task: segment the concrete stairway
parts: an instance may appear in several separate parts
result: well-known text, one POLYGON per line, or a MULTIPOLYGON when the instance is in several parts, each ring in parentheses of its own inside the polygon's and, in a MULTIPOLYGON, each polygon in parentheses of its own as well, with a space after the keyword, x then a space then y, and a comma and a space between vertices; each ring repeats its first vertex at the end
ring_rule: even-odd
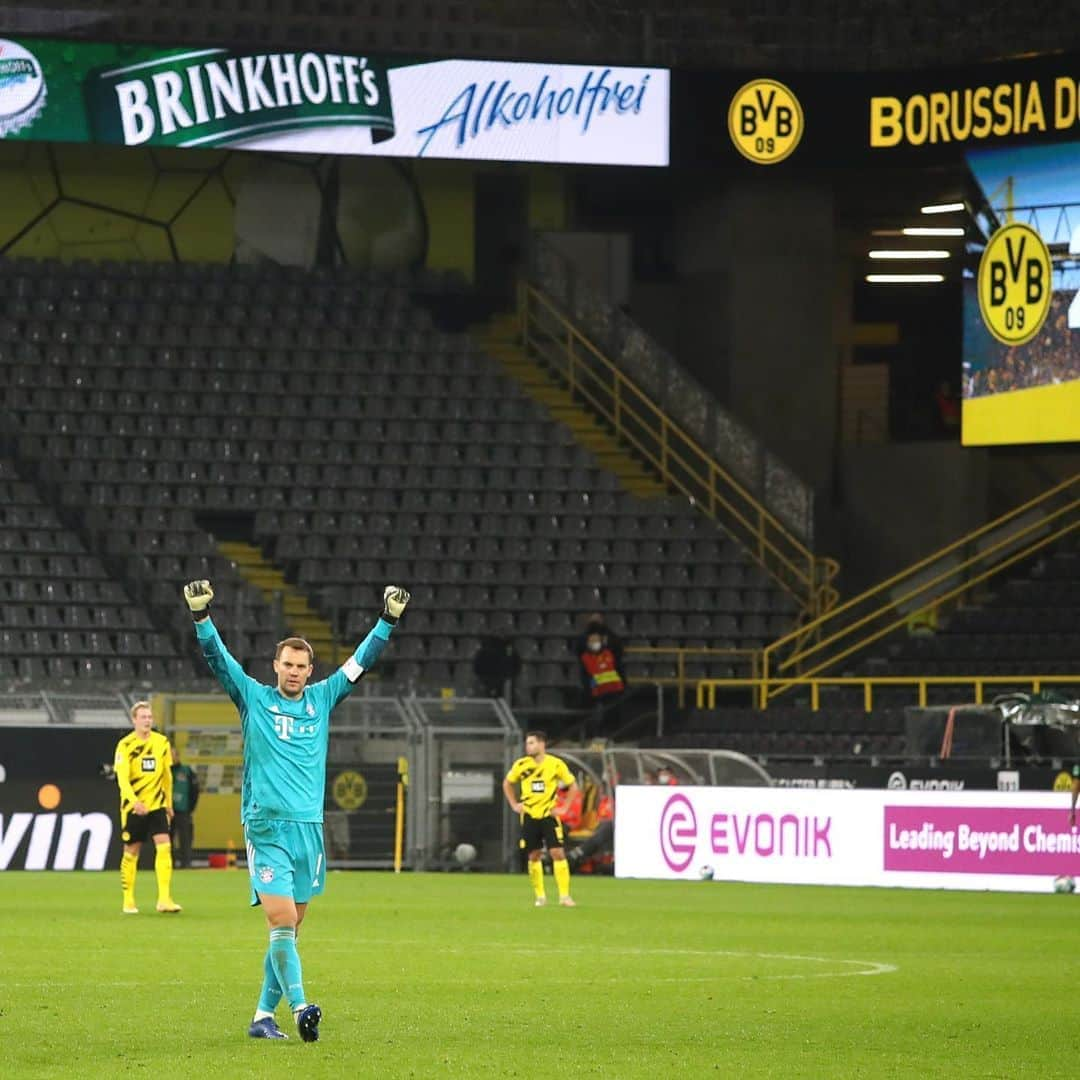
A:
POLYGON ((519 329, 516 315, 498 315, 478 329, 474 336, 487 354, 499 362, 506 373, 516 380, 533 399, 547 408, 552 417, 568 426, 579 444, 592 453, 599 467, 615 474, 624 490, 640 498, 659 498, 669 493, 654 473, 635 458, 630 450, 560 384, 552 374, 529 357, 518 343, 519 329))

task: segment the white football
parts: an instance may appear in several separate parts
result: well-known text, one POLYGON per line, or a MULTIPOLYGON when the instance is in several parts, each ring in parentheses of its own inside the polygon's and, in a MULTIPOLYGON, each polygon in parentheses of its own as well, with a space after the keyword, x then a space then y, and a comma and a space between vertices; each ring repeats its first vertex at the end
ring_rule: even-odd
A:
POLYGON ((1075 891, 1075 881, 1073 877, 1065 875, 1058 875, 1053 882, 1053 889, 1055 893, 1071 893, 1075 891))
POLYGON ((714 868, 709 865, 704 865, 699 868, 698 873, 699 878, 704 881, 711 880, 714 878, 714 868))
POLYGON ((468 843, 460 843, 455 849, 454 854, 456 859, 461 866, 466 866, 470 864, 475 860, 477 853, 476 847, 468 843))

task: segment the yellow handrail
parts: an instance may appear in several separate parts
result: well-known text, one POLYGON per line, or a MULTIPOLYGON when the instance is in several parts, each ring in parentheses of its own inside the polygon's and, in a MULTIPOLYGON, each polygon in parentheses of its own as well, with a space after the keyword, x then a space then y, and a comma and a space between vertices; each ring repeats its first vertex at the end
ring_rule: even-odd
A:
POLYGON ((720 523, 801 606, 807 619, 822 615, 838 598, 832 583, 839 569, 835 560, 818 557, 639 388, 537 288, 526 283, 521 290, 521 321, 525 348, 546 362, 563 377, 570 392, 581 399, 612 426, 617 436, 636 450, 659 471, 665 483, 693 499, 707 515, 720 523))
MULTIPOLYGON (((889 578, 856 597, 832 609, 823 616, 772 642, 762 653, 763 677, 793 671, 804 676, 814 676, 845 660, 904 625, 910 618, 931 612, 1080 527, 1080 498, 1070 496, 1080 480, 1077 475, 889 578), (955 562, 948 559, 986 536, 1005 529, 1023 516, 1065 495, 1070 500, 1020 527, 1012 529, 992 543, 955 562), (815 663, 808 669, 803 665, 815 657, 815 663), (904 610, 913 601, 918 605, 904 610)), ((776 679, 776 690, 762 690, 761 707, 788 687, 795 674, 776 679)))
POLYGON ((624 650, 624 654, 633 655, 675 656, 677 671, 676 676, 641 676, 631 671, 630 678, 633 683, 645 683, 662 686, 675 686, 678 691, 678 704, 680 708, 685 707, 687 690, 691 682, 686 675, 686 660, 726 658, 747 663, 753 678, 759 677, 760 649, 659 646, 631 646, 624 650))
MULTIPOLYGON (((1035 531, 1041 532, 1060 517, 1069 515, 1073 507, 1064 507, 957 564, 948 566, 938 574, 921 582, 898 598, 893 598, 884 610, 891 613, 901 608, 904 604, 937 585, 941 585, 984 560, 986 556, 996 553, 1014 545, 1019 538, 1035 531)), ((1019 552, 997 562, 976 576, 964 580, 961 585, 945 593, 937 593, 924 605, 902 616, 894 625, 903 625, 910 618, 962 593, 1050 543, 1062 538, 1078 526, 1078 522, 1070 521, 1061 529, 1038 537, 1019 552)), ((856 630, 861 629, 879 615, 883 609, 879 609, 844 626, 827 638, 821 639, 803 650, 795 657, 790 657, 777 666, 778 673, 812 656, 856 630)), ((844 659, 863 644, 876 639, 876 635, 865 639, 836 656, 831 657, 829 662, 834 663, 844 659)))
POLYGON ((768 692, 771 686, 781 684, 785 687, 809 687, 811 692, 811 709, 816 712, 820 707, 820 688, 836 686, 857 686, 863 688, 863 706, 866 712, 872 711, 874 687, 903 686, 916 688, 918 692, 918 706, 927 706, 927 689, 931 686, 971 686, 974 690, 974 704, 984 704, 984 686, 1031 686, 1033 692, 1039 692, 1044 684, 1080 685, 1080 675, 966 675, 961 676, 885 676, 801 677, 784 680, 761 678, 703 679, 696 683, 696 704, 698 708, 716 708, 716 689, 748 688, 753 690, 755 701, 768 692))
MULTIPOLYGON (((882 581, 860 594, 835 607, 818 622, 835 619, 872 596, 884 592, 903 579, 914 575, 956 551, 967 546, 981 537, 1002 527, 1012 520, 1037 507, 1080 482, 1080 475, 1075 475, 1025 503, 969 533, 882 581)), ((773 649, 795 639, 805 630, 813 629, 809 626, 794 631, 772 643, 773 649)))

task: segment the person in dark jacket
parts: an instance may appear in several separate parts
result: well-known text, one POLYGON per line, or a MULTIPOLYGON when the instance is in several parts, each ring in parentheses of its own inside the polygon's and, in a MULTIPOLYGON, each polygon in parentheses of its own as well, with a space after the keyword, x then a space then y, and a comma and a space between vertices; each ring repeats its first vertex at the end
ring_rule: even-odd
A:
POLYGON ((189 766, 181 763, 178 751, 174 747, 172 771, 173 783, 173 804, 174 814, 172 832, 172 838, 177 867, 190 868, 193 844, 193 815, 199 796, 199 782, 195 770, 189 766))

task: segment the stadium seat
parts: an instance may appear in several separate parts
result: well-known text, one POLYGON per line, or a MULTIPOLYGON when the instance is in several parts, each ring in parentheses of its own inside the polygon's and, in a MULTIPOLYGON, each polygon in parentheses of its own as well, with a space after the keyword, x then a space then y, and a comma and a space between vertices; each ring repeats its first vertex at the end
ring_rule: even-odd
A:
MULTIPOLYGON (((201 514, 246 515, 252 535, 319 604, 323 590, 349 591, 359 582, 405 579, 453 610, 454 618, 409 617, 419 656, 438 640, 444 678, 458 678, 477 638, 490 633, 522 634, 527 666, 539 661, 550 688, 532 680, 545 701, 576 685, 573 656, 565 648, 583 611, 599 605, 629 618, 635 643, 719 639, 741 643, 766 637, 791 610, 779 590, 757 580, 740 551, 691 507, 673 499, 654 506, 625 493, 563 426, 533 402, 467 339, 435 330, 426 312, 410 304, 407 281, 375 279, 359 294, 352 279, 331 274, 189 265, 98 269, 52 264, 45 290, 37 277, 0 298, 0 402, 18 414, 18 454, 32 471, 55 473, 41 489, 68 513, 82 516, 95 553, 124 568, 121 596, 92 620, 71 613, 62 630, 97 634, 93 650, 118 677, 152 678, 189 664, 191 641, 173 627, 177 587, 190 576, 225 573, 223 592, 243 588, 236 573, 219 562, 201 514), (124 615, 146 600, 146 626, 131 626, 124 615), (150 628, 167 633, 162 651, 147 651, 150 628), (304 395, 295 395, 286 377, 307 370, 304 395), (487 588, 492 604, 463 605, 487 588), (760 621, 740 624, 738 617, 751 609, 760 621)), ((73 559, 90 552, 54 518, 15 552, 11 535, 29 525, 6 508, 0 522, 0 577, 36 582, 108 577, 100 562, 86 575, 73 559)), ((272 626, 275 616, 255 598, 251 615, 272 626)), ((349 632, 366 629, 348 615, 349 632)))

